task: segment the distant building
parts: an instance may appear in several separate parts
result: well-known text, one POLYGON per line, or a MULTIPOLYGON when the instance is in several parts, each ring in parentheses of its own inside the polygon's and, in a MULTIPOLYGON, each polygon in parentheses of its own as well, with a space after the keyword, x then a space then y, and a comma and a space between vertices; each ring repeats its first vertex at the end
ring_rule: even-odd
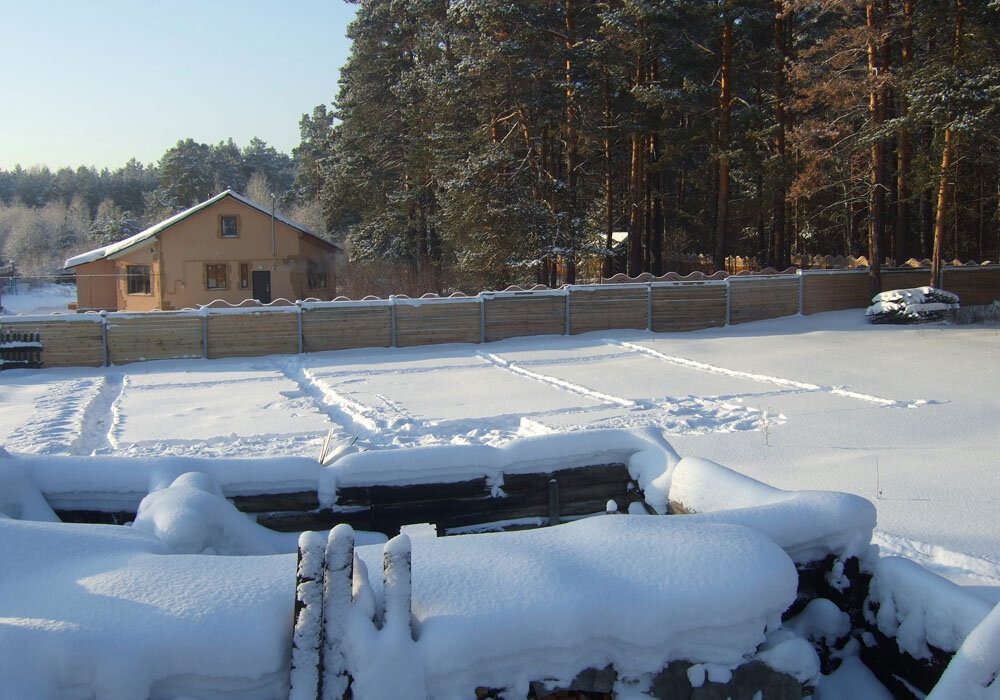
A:
POLYGON ((77 273, 77 310, 109 310, 130 311, 165 310, 195 307, 219 299, 235 304, 251 298, 266 303, 278 298, 301 299, 312 297, 332 300, 336 291, 335 273, 343 259, 343 250, 300 225, 231 190, 226 191, 126 239, 67 259, 64 267, 77 273))

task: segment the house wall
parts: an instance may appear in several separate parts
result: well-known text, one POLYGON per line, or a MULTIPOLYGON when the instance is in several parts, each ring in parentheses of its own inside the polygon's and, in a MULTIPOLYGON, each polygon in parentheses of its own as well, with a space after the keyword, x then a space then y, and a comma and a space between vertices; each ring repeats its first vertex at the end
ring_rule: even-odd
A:
POLYGON ((155 244, 144 245, 117 258, 116 262, 122 275, 127 264, 149 264, 153 267, 151 295, 127 295, 124 279, 119 283, 119 310, 138 311, 159 308, 166 310, 190 308, 219 299, 235 304, 252 298, 252 271, 271 271, 271 299, 284 298, 293 300, 311 297, 327 300, 335 296, 335 250, 275 219, 274 224, 274 257, 272 253, 272 217, 231 197, 227 197, 210 206, 194 213, 159 234, 155 244), (208 289, 205 269, 208 264, 224 264, 227 271, 227 287, 223 289, 208 289), (319 263, 326 272, 326 286, 309 289, 307 271, 310 259, 319 263), (234 238, 222 238, 221 221, 222 216, 237 216, 239 234, 234 238), (250 273, 246 289, 241 286, 240 263, 248 264, 250 273))
POLYGON ((118 308, 117 302, 116 265, 114 261, 103 259, 81 265, 76 268, 77 301, 77 309, 82 311, 91 310, 114 310, 118 308))

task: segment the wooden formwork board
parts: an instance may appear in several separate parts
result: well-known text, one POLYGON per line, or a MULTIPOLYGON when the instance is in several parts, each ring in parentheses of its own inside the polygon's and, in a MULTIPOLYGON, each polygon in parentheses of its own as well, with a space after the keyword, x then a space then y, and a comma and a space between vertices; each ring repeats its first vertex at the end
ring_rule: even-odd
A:
POLYGON ((485 335, 487 341, 501 340, 509 337, 565 333, 565 316, 566 300, 564 296, 549 295, 529 296, 524 296, 489 298, 485 300, 485 335))
POLYGON ((803 314, 810 314, 828 311, 858 308, 866 308, 869 303, 869 286, 868 275, 862 272, 846 272, 840 273, 806 274, 803 281, 803 314))
POLYGON ((937 286, 936 282, 932 285, 931 280, 931 270, 928 268, 906 268, 902 269, 881 269, 881 291, 887 291, 899 289, 904 289, 927 286, 937 286))
POLYGON ((988 268, 944 268, 943 273, 943 288, 958 295, 960 304, 964 306, 983 305, 990 304, 1000 299, 1000 267, 990 267, 988 268))
POLYGON ((107 340, 109 361, 113 364, 122 364, 136 361, 194 357, 202 357, 204 350, 202 317, 185 315, 147 316, 121 318, 107 317, 107 340))
POLYGON ((729 319, 730 325, 797 314, 799 310, 799 278, 796 276, 785 279, 752 279, 744 280, 730 279, 730 312, 729 319))
POLYGON ((466 303, 426 300, 417 305, 402 304, 396 305, 396 345, 401 347, 430 344, 451 343, 478 343, 481 339, 481 310, 479 301, 466 303))
POLYGON ((297 313, 284 312, 260 312, 256 313, 208 315, 207 320, 207 341, 208 357, 212 358, 297 353, 299 348, 297 313))
POLYGON ((644 285, 633 287, 614 287, 602 288, 598 286, 583 289, 575 288, 570 291, 570 334, 576 334, 595 331, 618 329, 646 329, 648 322, 648 302, 649 288, 644 285))
POLYGON ((726 321, 726 286, 715 285, 668 286, 652 288, 652 330, 656 332, 685 331, 711 327, 725 326, 726 321))
POLYGON ((75 366, 102 366, 105 362, 102 324, 100 319, 70 320, 56 317, 51 320, 31 320, 17 321, 6 317, 2 323, 3 330, 13 332, 38 332, 42 346, 42 367, 75 366))
POLYGON ((392 343, 392 312, 389 306, 366 306, 368 307, 323 308, 307 309, 303 311, 302 320, 303 348, 304 352, 310 352, 369 347, 389 347, 392 343))

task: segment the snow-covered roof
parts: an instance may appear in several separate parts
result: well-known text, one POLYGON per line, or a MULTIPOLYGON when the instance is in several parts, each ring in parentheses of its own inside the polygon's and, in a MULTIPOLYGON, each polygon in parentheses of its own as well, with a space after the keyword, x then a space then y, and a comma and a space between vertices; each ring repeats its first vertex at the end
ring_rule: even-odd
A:
MULTIPOLYGON (((117 255, 157 235, 171 226, 229 196, 269 216, 272 214, 271 210, 256 202, 228 188, 219 194, 190 208, 176 214, 126 239, 71 257, 65 261, 64 268, 68 269, 87 263, 117 255)), ((275 219, 303 233, 311 236, 329 245, 339 247, 298 223, 274 211, 275 219)))

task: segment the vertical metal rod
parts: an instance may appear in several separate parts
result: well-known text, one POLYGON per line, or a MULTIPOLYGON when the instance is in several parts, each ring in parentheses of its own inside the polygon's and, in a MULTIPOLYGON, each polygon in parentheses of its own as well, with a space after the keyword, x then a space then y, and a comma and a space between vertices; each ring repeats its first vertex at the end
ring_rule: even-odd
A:
POLYGON ((726 287, 726 321, 725 325, 728 326, 730 325, 731 312, 731 287, 730 278, 727 277, 725 281, 726 287))
POLYGON ((568 285, 565 289, 566 300, 565 307, 565 335, 570 335, 571 329, 571 289, 568 285))
POLYGON ((105 366, 109 366, 110 362, 107 337, 107 312, 103 309, 100 313, 101 318, 102 338, 103 364, 105 366))
POLYGON ((799 278, 799 307, 798 311, 799 315, 803 315, 804 311, 804 270, 798 269, 796 272, 799 278))
POLYGON ((303 309, 301 300, 296 300, 297 325, 298 343, 298 353, 303 354, 303 321, 302 319, 303 309))
POLYGON ((480 306, 480 343, 482 344, 486 342, 486 328, 485 305, 485 299, 480 292, 478 299, 480 306))
POLYGON ((395 295, 390 295, 389 299, 391 310, 391 343, 392 347, 397 347, 397 317, 395 295))
POLYGON ((652 331, 653 310, 652 287, 652 282, 647 283, 647 331, 652 331))
POLYGON ((203 358, 208 360, 208 341, 207 318, 207 310, 202 312, 202 322, 203 344, 203 358))

